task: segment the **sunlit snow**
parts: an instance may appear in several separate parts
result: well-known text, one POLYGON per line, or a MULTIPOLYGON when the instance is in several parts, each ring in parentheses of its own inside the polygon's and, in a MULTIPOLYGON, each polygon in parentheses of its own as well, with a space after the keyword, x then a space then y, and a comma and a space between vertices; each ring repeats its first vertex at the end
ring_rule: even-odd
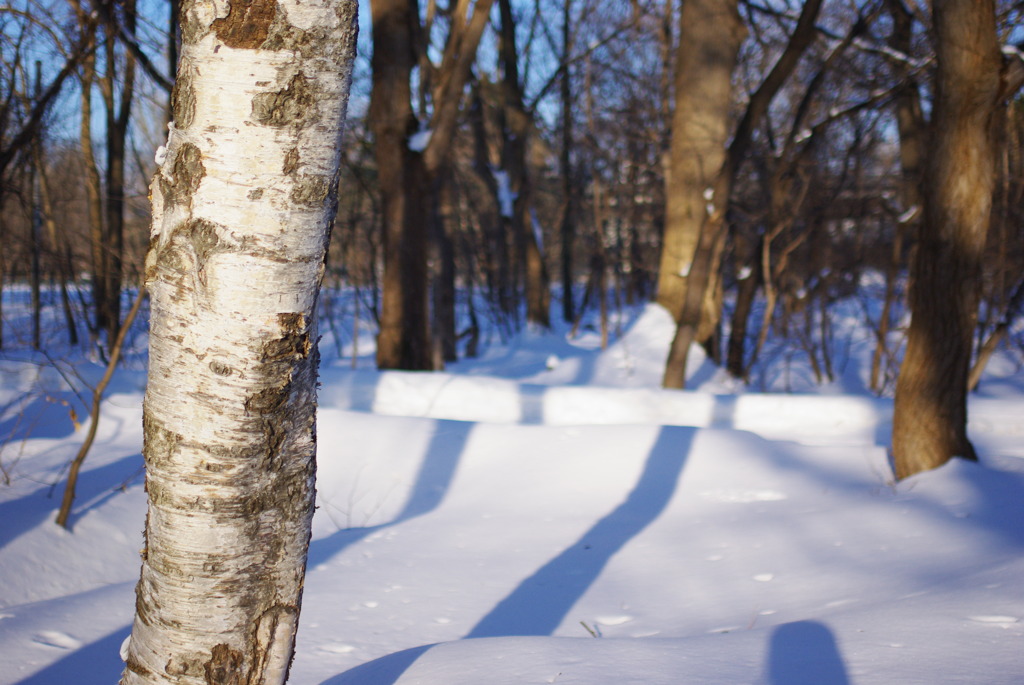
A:
MULTIPOLYGON (((574 340, 563 327, 551 333, 526 332, 503 343, 492 333, 478 359, 460 361, 441 374, 374 371, 372 332, 364 330, 353 371, 350 340, 325 335, 320 395, 318 501, 292 683, 303 685, 441 685, 759 683, 1024 683, 1024 383, 1019 356, 1001 352, 970 406, 970 433, 983 462, 955 462, 896 484, 887 457, 892 404, 863 390, 874 335, 859 326, 857 305, 847 321, 835 321, 837 381, 816 387, 804 359, 768 349, 747 390, 692 351, 688 391, 664 391, 657 386, 674 328, 667 312, 653 305, 623 312, 611 323, 621 332, 603 352, 599 332, 587 319, 574 340)), ((83 439, 85 410, 57 371, 11 354, 0 359, 4 469, 12 483, 0 489, 0 684, 114 684, 123 666, 119 653, 132 619, 145 507, 140 450, 145 335, 140 332, 104 406, 99 436, 82 475, 71 533, 53 524, 65 465, 83 439)), ((67 377, 95 381, 102 369, 79 359, 67 377)))

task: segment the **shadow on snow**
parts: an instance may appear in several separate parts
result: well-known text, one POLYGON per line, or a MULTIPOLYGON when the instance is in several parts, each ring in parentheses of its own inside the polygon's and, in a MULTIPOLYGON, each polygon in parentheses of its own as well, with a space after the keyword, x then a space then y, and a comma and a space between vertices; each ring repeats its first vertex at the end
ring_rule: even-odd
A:
POLYGON ((308 567, 312 568, 327 561, 350 545, 377 531, 423 515, 438 507, 450 487, 460 459, 474 424, 469 422, 446 420, 436 420, 435 430, 423 458, 414 485, 402 510, 392 521, 379 525, 342 529, 326 537, 313 540, 309 546, 308 567))
POLYGON ((662 427, 646 461, 641 477, 623 502, 601 519, 577 541, 526 579, 471 629, 466 638, 520 635, 551 635, 575 603, 583 595, 612 557, 662 513, 674 494, 697 429, 680 427, 662 427))

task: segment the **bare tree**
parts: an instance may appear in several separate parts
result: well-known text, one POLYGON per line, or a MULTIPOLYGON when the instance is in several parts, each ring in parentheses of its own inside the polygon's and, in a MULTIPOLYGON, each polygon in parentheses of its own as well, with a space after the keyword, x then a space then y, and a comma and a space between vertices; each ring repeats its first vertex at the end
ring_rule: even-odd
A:
POLYGON ((814 23, 821 8, 821 0, 806 1, 784 51, 751 97, 726 149, 729 127, 728 111, 732 101, 731 75, 746 30, 734 5, 699 1, 684 4, 680 27, 681 34, 676 81, 676 112, 673 119, 671 164, 666 186, 667 206, 665 238, 659 280, 659 301, 677 318, 677 329, 666 364, 663 385, 670 388, 683 388, 690 343, 709 340, 717 328, 720 315, 718 291, 727 213, 734 177, 747 154, 754 129, 816 35, 814 23))

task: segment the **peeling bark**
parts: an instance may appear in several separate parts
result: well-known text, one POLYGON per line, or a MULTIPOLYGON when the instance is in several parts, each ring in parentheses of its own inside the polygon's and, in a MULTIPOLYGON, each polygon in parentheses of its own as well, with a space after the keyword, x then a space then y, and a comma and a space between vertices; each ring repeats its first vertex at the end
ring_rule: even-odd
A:
POLYGON ((341 138, 355 45, 356 0, 284 1, 234 0, 218 18, 210 4, 183 3, 183 51, 174 100, 175 118, 162 164, 152 184, 153 225, 145 276, 152 300, 149 382, 145 398, 144 432, 149 508, 134 622, 122 684, 280 685, 286 681, 293 652, 314 500, 317 353, 316 304, 336 198, 341 138))

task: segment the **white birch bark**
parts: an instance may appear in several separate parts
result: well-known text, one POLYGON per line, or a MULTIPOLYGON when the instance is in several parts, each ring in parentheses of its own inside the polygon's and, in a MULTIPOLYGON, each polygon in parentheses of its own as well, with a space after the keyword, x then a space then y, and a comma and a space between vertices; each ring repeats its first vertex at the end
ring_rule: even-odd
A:
POLYGON ((356 38, 357 0, 190 0, 182 6, 183 49, 174 97, 174 123, 152 186, 153 228, 145 274, 152 301, 149 374, 144 421, 149 508, 135 616, 122 683, 277 685, 285 683, 293 652, 314 500, 317 339, 315 309, 336 198, 340 145, 356 38))

